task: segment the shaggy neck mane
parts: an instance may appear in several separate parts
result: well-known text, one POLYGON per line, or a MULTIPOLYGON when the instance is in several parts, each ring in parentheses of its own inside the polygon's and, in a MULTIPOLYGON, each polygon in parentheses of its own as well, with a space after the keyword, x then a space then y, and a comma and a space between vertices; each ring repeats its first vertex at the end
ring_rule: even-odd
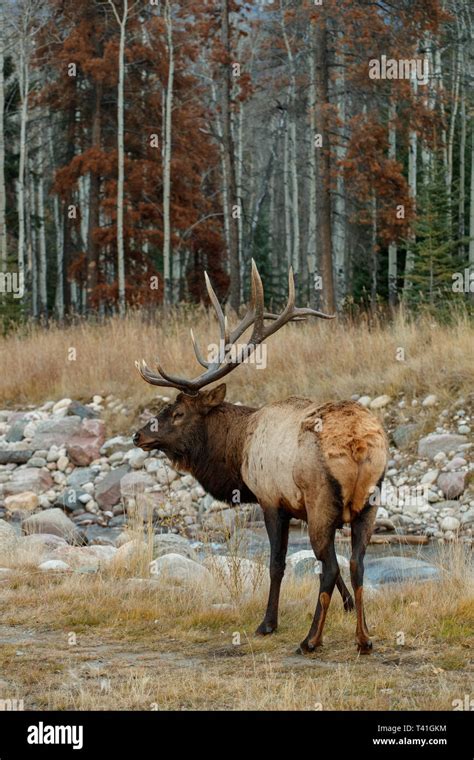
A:
POLYGON ((249 420, 256 409, 224 402, 212 410, 204 417, 198 440, 184 452, 176 454, 173 458, 179 468, 187 470, 197 479, 204 489, 217 499, 236 504, 235 492, 239 490, 238 499, 241 503, 251 503, 256 501, 255 496, 242 481, 241 470, 244 442, 249 420))

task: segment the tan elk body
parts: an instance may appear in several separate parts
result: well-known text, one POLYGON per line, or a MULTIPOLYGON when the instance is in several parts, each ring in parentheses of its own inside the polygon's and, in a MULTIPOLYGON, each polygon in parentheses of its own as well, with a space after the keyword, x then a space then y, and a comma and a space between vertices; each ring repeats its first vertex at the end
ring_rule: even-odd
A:
POLYGON ((137 365, 143 378, 151 384, 178 388, 179 392, 175 402, 168 405, 133 437, 135 444, 146 450, 161 449, 179 470, 189 472, 216 498, 230 502, 258 502, 262 507, 271 548, 269 597, 266 614, 256 633, 267 634, 276 630, 280 589, 285 567, 290 517, 307 521, 310 541, 316 556, 322 563, 319 594, 311 628, 299 651, 312 651, 321 643, 325 619, 334 587, 341 593, 346 611, 354 608, 354 602, 341 577, 334 546, 335 531, 345 523, 351 523, 352 551, 350 567, 357 617, 356 631, 359 650, 365 653, 372 649, 363 609, 363 558, 374 524, 378 501, 377 490, 381 485, 387 462, 387 439, 379 420, 364 407, 350 400, 318 405, 310 399, 293 397, 257 409, 225 402, 226 384, 204 391, 204 386, 228 374, 263 341, 287 322, 311 316, 331 317, 308 308, 296 309, 293 278, 290 270, 288 304, 280 316, 264 312, 262 283, 253 262, 251 308, 236 329, 230 334, 221 308, 206 275, 209 296, 216 310, 225 351, 213 362, 204 360, 192 335, 197 358, 207 371, 192 381, 168 375, 158 364, 159 375, 154 373, 144 364, 137 365), (230 350, 249 327, 253 328, 249 341, 236 357, 230 350))

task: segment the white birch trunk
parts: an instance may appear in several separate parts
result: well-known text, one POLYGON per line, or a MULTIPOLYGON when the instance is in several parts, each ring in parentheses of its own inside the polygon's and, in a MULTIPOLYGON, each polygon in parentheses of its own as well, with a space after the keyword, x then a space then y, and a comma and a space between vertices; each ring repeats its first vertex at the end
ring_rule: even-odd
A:
MULTIPOLYGON (((417 151, 418 143, 416 130, 410 128, 409 139, 408 175, 409 192, 414 204, 416 204, 417 190, 417 151)), ((411 285, 410 276, 414 269, 415 261, 415 257, 413 249, 413 236, 410 237, 406 254, 403 291, 406 296, 411 285)), ((416 96, 417 91, 417 81, 415 76, 412 80, 412 86, 416 96)))
POLYGON ((289 162, 291 169, 292 216, 293 222, 293 234, 291 260, 294 272, 298 274, 300 267, 300 234, 299 211, 299 192, 297 158, 297 138, 296 115, 296 79, 294 58, 289 41, 284 20, 283 12, 282 14, 282 28, 284 41, 286 49, 290 73, 289 104, 288 121, 289 119, 289 136, 290 146, 289 162))
POLYGON ((317 248, 317 217, 316 213, 317 193, 317 174, 316 159, 314 143, 316 132, 316 92, 315 71, 314 52, 311 48, 309 55, 309 68, 310 72, 309 95, 309 109, 310 137, 308 145, 308 151, 307 161, 308 165, 309 199, 308 227, 307 242, 307 264, 309 275, 309 284, 310 292, 313 292, 313 279, 316 271, 317 257, 316 246, 317 248))
POLYGON ((470 240, 469 241, 469 262, 470 272, 474 271, 474 114, 471 118, 471 167, 470 190, 470 210, 469 233, 470 240))
POLYGON ((284 136, 284 160, 283 173, 284 195, 285 238, 286 257, 288 266, 290 266, 292 261, 292 229, 291 222, 292 218, 291 195, 290 190, 289 169, 290 161, 289 130, 288 119, 287 119, 284 136))
POLYGON ((47 262, 46 243, 45 220, 44 187, 43 170, 44 172, 44 163, 43 142, 40 134, 39 139, 37 163, 38 173, 38 187, 37 191, 38 205, 38 272, 38 280, 39 312, 40 316, 47 316, 47 262))
MULTIPOLYGON (((341 308, 346 294, 346 198, 343 173, 338 169, 336 184, 336 195, 334 201, 334 209, 333 226, 334 230, 333 245, 335 276, 335 292, 337 308, 341 308)), ((336 62, 340 65, 337 69, 339 73, 335 82, 335 100, 338 116, 342 125, 338 132, 335 149, 336 162, 344 161, 346 153, 344 129, 346 122, 345 77, 344 73, 345 61, 344 54, 340 51, 336 56, 336 62)))
POLYGON ((19 165, 17 183, 18 239, 18 272, 20 279, 25 277, 25 242, 26 238, 25 219, 25 181, 26 159, 26 134, 28 119, 29 64, 28 62, 25 48, 26 42, 22 39, 20 50, 19 77, 20 103, 21 103, 20 114, 20 134, 19 157, 19 165))

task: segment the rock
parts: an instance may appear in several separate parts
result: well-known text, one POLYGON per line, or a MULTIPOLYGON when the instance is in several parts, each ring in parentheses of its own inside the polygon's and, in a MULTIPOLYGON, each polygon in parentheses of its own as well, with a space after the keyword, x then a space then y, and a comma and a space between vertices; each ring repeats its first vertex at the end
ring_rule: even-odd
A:
POLYGON ((19 465, 24 464, 32 458, 34 454, 34 451, 30 449, 14 450, 10 450, 0 450, 0 465, 13 464, 19 465))
POLYGON ((144 472, 129 472, 122 477, 120 483, 120 492, 122 497, 131 497, 135 496, 139 493, 143 493, 146 488, 150 488, 154 486, 155 482, 151 476, 144 472))
POLYGON ((451 471, 459 469, 467 464, 467 460, 462 457, 456 456, 450 461, 449 461, 445 468, 449 471, 451 471))
MULTIPOLYGON (((369 405, 370 409, 379 409, 384 407, 388 405, 392 400, 390 396, 386 395, 381 395, 372 400, 369 405)), ((359 402, 360 404, 360 399, 359 402)))
POLYGON ((31 491, 27 491, 20 493, 6 497, 5 502, 5 506, 8 512, 13 513, 19 511, 26 511, 31 512, 39 506, 39 500, 37 494, 31 491))
POLYGON ((75 512, 84 508, 84 504, 92 498, 87 492, 79 488, 73 488, 69 487, 61 493, 55 503, 56 506, 68 512, 75 512), (83 501, 83 497, 87 497, 85 502, 83 501))
POLYGON ((232 595, 248 594, 254 592, 258 587, 266 576, 266 569, 264 565, 255 562, 249 559, 233 556, 226 555, 220 556, 214 555, 205 559, 203 564, 211 573, 216 581, 220 585, 224 585, 232 595))
POLYGON ((168 554, 178 554, 192 560, 197 560, 197 556, 188 539, 178 534, 166 533, 168 534, 158 534, 153 537, 153 558, 156 559, 168 554))
POLYGON ((95 419, 99 417, 99 413, 90 407, 83 404, 77 401, 71 401, 68 407, 67 414, 70 415, 74 415, 80 417, 82 420, 87 419, 95 419))
POLYGON ((9 549, 13 548, 16 544, 18 540, 17 534, 12 526, 3 520, 0 519, 0 549, 9 549))
POLYGON ((474 522, 474 507, 471 507, 471 508, 461 515, 461 524, 463 527, 467 527, 473 524, 474 522))
POLYGON ((419 456, 433 459, 438 454, 443 453, 445 454, 452 450, 456 450, 459 446, 468 442, 466 436, 449 433, 432 433, 425 437, 420 439, 418 445, 418 452, 419 456))
POLYGON ((62 418, 43 421, 38 424, 35 434, 30 445, 34 450, 43 449, 50 449, 53 445, 60 446, 64 445, 73 436, 78 433, 81 427, 81 419, 76 416, 62 418))
POLYGON ((26 553, 31 553, 35 551, 45 554, 63 546, 67 546, 67 543, 64 538, 53 534, 41 533, 34 534, 26 535, 20 537, 18 541, 18 549, 24 549, 26 553))
POLYGON ((96 474, 91 468, 87 467, 81 468, 80 467, 75 469, 72 473, 68 475, 67 479, 67 483, 70 487, 74 488, 78 488, 83 485, 92 481, 95 479, 96 474))
POLYGON ((115 558, 117 553, 117 548, 111 545, 104 545, 94 544, 87 547, 89 552, 96 557, 99 561, 99 568, 108 566, 115 558))
POLYGON ((71 570, 70 566, 64 562, 60 560, 47 560, 38 565, 38 569, 42 571, 50 571, 63 572, 71 570))
POLYGON ((433 469, 426 472, 421 479, 421 484, 433 485, 436 481, 439 475, 439 470, 437 469, 433 469))
POLYGON ((368 407, 372 400, 370 396, 362 396, 358 398, 358 403, 365 407, 368 407))
POLYGON ((376 586, 387 583, 396 583, 417 581, 436 580, 439 576, 439 571, 437 568, 425 561, 413 558, 396 556, 388 556, 371 559, 365 559, 365 575, 369 583, 376 586))
POLYGON ((97 502, 102 509, 110 509, 120 502, 121 494, 120 484, 122 479, 129 471, 128 465, 123 465, 109 472, 100 482, 96 483, 95 494, 95 498, 97 502))
POLYGON ((157 480, 162 485, 167 485, 172 483, 178 476, 178 474, 171 466, 160 460, 157 460, 156 470, 149 468, 147 472, 154 472, 157 480))
POLYGON ((465 487, 465 482, 466 472, 441 472, 436 483, 443 493, 446 499, 455 499, 463 494, 465 487))
POLYGON ((56 414, 61 411, 66 410, 68 409, 71 403, 71 399, 67 398, 64 398, 54 404, 52 408, 52 414, 56 414))
POLYGON ((23 414, 18 414, 13 416, 10 422, 10 427, 8 432, 6 435, 6 443, 16 443, 21 441, 24 437, 25 429, 28 423, 28 418, 23 414))
POLYGON ((205 530, 220 531, 231 535, 235 527, 237 515, 236 510, 231 508, 221 510, 209 513, 203 516, 202 523, 205 530))
POLYGON ((152 577, 161 579, 166 582, 170 582, 184 583, 201 587, 205 585, 212 585, 213 577, 207 568, 181 554, 173 553, 168 553, 153 560, 150 564, 150 572, 152 577))
POLYGON ((397 448, 402 448, 409 444, 416 434, 419 427, 416 423, 411 423, 409 424, 401 425, 395 428, 392 433, 392 438, 397 448))
POLYGON ((455 531, 459 530, 461 524, 459 519, 453 516, 446 516, 441 520, 440 525, 441 530, 446 531, 451 531, 455 532, 455 531))
POLYGON ((46 459, 42 457, 34 456, 27 462, 27 466, 30 467, 34 467, 39 468, 46 467, 47 463, 46 459))
POLYGON ((461 424, 458 428, 458 432, 459 434, 468 435, 471 431, 471 429, 469 425, 465 424, 461 424))
POLYGON ((100 451, 105 439, 105 427, 103 421, 96 419, 84 419, 79 431, 68 440, 67 445, 67 453, 72 463, 78 466, 85 466, 89 464, 100 457, 100 451))
POLYGON ((69 543, 82 543, 82 536, 74 523, 65 514, 60 508, 51 508, 38 513, 34 514, 22 521, 22 530, 24 534, 41 533, 48 533, 62 537, 69 543))
POLYGON ((61 472, 65 472, 67 468, 69 465, 69 461, 68 457, 64 456, 60 456, 57 461, 57 469, 61 472))
POLYGON ((118 451, 125 452, 129 450, 133 447, 133 442, 130 437, 122 436, 116 436, 105 441, 101 448, 100 453, 105 456, 109 456, 114 453, 118 451))
POLYGON ((5 484, 4 489, 5 495, 18 494, 27 491, 32 491, 38 494, 45 492, 52 487, 53 481, 48 471, 44 469, 30 468, 18 468, 12 474, 11 480, 5 484))
POLYGON ((127 453, 124 458, 130 465, 134 469, 140 469, 144 466, 145 462, 148 457, 148 452, 142 450, 137 448, 127 453))
POLYGON ((95 554, 91 552, 89 547, 67 546, 59 547, 51 552, 49 559, 54 560, 59 560, 65 563, 74 570, 84 572, 96 572, 99 568, 99 559, 95 554))
POLYGON ((298 577, 310 574, 321 574, 321 563, 316 558, 312 550, 300 550, 288 556, 287 563, 288 568, 298 577))
POLYGON ((430 407, 434 406, 437 402, 438 400, 436 395, 432 394, 426 396, 424 400, 422 402, 422 406, 425 407, 430 407))
POLYGON ((138 539, 133 539, 120 546, 117 550, 113 561, 113 565, 127 570, 135 569, 137 565, 141 565, 144 567, 148 564, 150 559, 149 554, 149 549, 145 541, 138 539))

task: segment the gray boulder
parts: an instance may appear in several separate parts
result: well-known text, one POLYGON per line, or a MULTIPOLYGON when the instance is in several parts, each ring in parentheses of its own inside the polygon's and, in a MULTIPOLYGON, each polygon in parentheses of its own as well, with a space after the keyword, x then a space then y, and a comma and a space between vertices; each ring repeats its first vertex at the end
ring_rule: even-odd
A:
POLYGON ((468 443, 467 437, 463 435, 448 433, 433 433, 420 439, 418 445, 418 454, 423 457, 434 458, 439 452, 447 453, 452 450, 457 450, 462 445, 468 443))
POLYGON ((438 568, 425 561, 414 558, 398 556, 387 556, 378 558, 366 559, 364 563, 365 569, 365 576, 372 585, 380 585, 388 583, 396 583, 434 580, 438 579, 440 574, 438 568))

